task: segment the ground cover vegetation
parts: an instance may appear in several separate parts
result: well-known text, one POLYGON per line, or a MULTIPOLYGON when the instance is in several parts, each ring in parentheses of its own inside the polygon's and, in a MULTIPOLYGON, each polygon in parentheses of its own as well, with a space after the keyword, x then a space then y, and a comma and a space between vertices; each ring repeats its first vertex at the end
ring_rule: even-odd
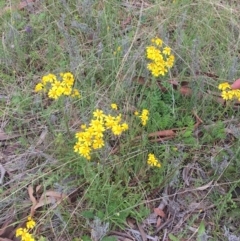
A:
POLYGON ((231 89, 231 83, 240 76, 239 54, 240 48, 239 2, 231 0, 178 0, 172 1, 150 0, 145 1, 95 0, 34 0, 0 0, 0 24, 1 30, 0 59, 0 240, 46 241, 51 240, 174 240, 240 240, 239 216, 240 208, 240 178, 239 173, 240 159, 239 90, 231 89))

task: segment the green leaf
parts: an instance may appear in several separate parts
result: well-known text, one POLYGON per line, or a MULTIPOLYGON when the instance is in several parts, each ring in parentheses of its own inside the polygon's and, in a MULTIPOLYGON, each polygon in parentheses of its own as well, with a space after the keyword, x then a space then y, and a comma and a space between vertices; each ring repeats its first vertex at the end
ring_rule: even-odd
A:
POLYGON ((202 220, 198 229, 198 235, 197 240, 200 241, 203 239, 201 238, 205 233, 205 226, 203 221, 202 220))
POLYGON ((84 236, 83 235, 81 239, 84 241, 91 241, 91 238, 89 236, 85 235, 84 236))
POLYGON ((89 219, 94 218, 94 216, 93 212, 89 211, 84 211, 80 214, 82 214, 82 216, 89 219))
POLYGON ((183 133, 183 137, 187 138, 188 137, 192 136, 192 130, 187 130, 183 133))
POLYGON ((100 240, 102 241, 117 241, 117 238, 115 237, 105 237, 100 240))
POLYGON ((172 234, 170 233, 168 236, 170 240, 175 241, 181 241, 179 239, 172 234))

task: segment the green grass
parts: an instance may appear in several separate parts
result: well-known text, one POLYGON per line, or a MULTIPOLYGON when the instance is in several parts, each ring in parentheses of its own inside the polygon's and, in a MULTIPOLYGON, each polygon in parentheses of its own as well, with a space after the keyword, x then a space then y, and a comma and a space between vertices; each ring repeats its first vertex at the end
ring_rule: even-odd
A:
MULTIPOLYGON (((108 224, 108 231, 126 232, 126 228, 132 228, 128 220, 133 219, 139 223, 143 222, 161 201, 165 194, 169 198, 164 211, 172 221, 165 227, 169 240, 197 240, 202 235, 208 235, 210 240, 228 240, 227 234, 240 235, 238 215, 240 206, 239 201, 239 113, 235 103, 220 104, 212 94, 220 92, 216 89, 219 83, 239 78, 239 39, 240 29, 238 24, 240 4, 227 1, 186 0, 178 1, 145 1, 142 6, 130 1, 57 1, 53 0, 38 2, 31 8, 17 9, 18 1, 0 1, 0 6, 10 7, 0 14, 0 25, 2 32, 0 47, 0 121, 2 132, 10 136, 17 134, 15 138, 1 138, 0 160, 3 167, 7 170, 0 191, 0 226, 10 219, 9 226, 13 232, 19 224, 23 225, 26 217, 30 212, 32 204, 27 191, 29 185, 33 186, 36 199, 50 191, 66 194, 68 198, 56 205, 56 200, 37 209, 33 217, 37 224, 34 234, 37 240, 90 240, 94 230, 100 229, 103 233, 98 232, 98 241, 107 235, 103 230, 108 224), (111 114, 110 103, 117 103, 123 120, 129 124, 129 130, 118 138, 108 134, 105 143, 105 147, 93 153, 92 160, 88 161, 72 151, 76 140, 74 136, 79 130, 81 124, 88 123, 92 117, 92 112, 98 108, 111 114), (69 71, 75 75, 75 86, 81 93, 81 99, 61 98, 55 102, 45 96, 34 92, 34 88, 44 75, 51 73, 57 74, 69 71), (176 59, 174 66, 166 76, 154 79, 146 68, 145 48, 151 43, 151 38, 156 36, 161 37, 165 43, 171 47, 176 59), (152 142, 147 138, 150 133, 179 128, 174 138, 158 142, 152 142), (139 120, 133 115, 135 110, 149 109, 150 117, 146 127, 142 127, 139 120), (154 153, 162 165, 159 169, 148 166, 146 161, 148 153, 154 153), (183 96, 179 91, 180 82, 186 82, 192 92, 190 96, 183 96), (201 203, 203 211, 187 209, 193 203, 201 203), (202 121, 198 129, 194 129, 197 114, 202 121), (203 190, 197 189, 213 180, 211 186, 203 190), (176 90, 168 81, 175 80, 179 85, 176 90), (191 170, 187 173, 189 185, 184 177, 186 170, 191 170), (165 87, 166 91, 159 88, 160 84, 165 87), (41 184, 40 191, 34 190, 41 184), (117 147, 117 152, 110 152, 117 147)), ((148 226, 145 233, 154 237, 156 226, 148 226)), ((162 240, 165 233, 161 229, 156 235, 162 240)), ((11 238, 8 233, 4 233, 2 237, 11 238)))

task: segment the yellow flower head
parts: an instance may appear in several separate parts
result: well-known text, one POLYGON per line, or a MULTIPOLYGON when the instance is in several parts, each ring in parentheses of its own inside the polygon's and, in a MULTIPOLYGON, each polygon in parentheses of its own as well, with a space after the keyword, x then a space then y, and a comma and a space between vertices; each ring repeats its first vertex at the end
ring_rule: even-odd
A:
POLYGON ((151 45, 146 47, 146 51, 147 59, 151 60, 150 61, 147 66, 147 68, 155 78, 161 75, 164 76, 174 64, 174 57, 171 53, 171 48, 167 46, 165 47, 161 46, 163 45, 163 41, 161 39, 157 38, 154 38, 150 41, 155 45, 151 45))
POLYGON ((224 82, 224 83, 219 84, 218 89, 222 91, 221 94, 222 98, 225 100, 231 100, 236 99, 240 101, 240 90, 238 89, 234 89, 234 90, 232 89, 230 84, 228 82, 224 82))
MULTIPOLYGON (((103 147, 104 147, 105 143, 104 142, 104 135, 106 131, 110 129, 114 135, 121 135, 123 131, 129 130, 128 129, 128 124, 124 122, 125 123, 121 123, 122 119, 121 114, 117 115, 118 116, 106 115, 102 110, 98 109, 93 112, 93 117, 89 124, 89 125, 88 129, 86 125, 81 125, 81 131, 77 133, 76 134, 77 141, 74 146, 74 152, 78 153, 80 155, 90 161, 92 149, 93 150, 99 149, 103 147)), ((117 105, 112 103, 113 107, 117 107, 117 105)))
POLYGON ((105 144, 104 145, 104 140, 101 138, 97 138, 93 140, 93 149, 97 149, 102 148, 105 144))
POLYGON ((165 47, 162 52, 164 53, 162 54, 169 55, 171 54, 171 48, 169 47, 165 47))
POLYGON ((81 96, 78 90, 77 89, 73 89, 72 95, 70 96, 75 97, 76 97, 80 98, 81 96))
POLYGON ((53 74, 49 74, 47 75, 46 75, 42 77, 42 81, 41 81, 43 85, 45 85, 49 82, 50 83, 52 83, 57 80, 56 76, 53 74))
POLYGON ((103 119, 104 115, 102 110, 97 109, 97 110, 93 112, 93 116, 97 119, 103 119))
POLYGON ((156 44, 157 46, 161 47, 163 43, 163 42, 160 38, 156 37, 157 38, 153 38, 151 41, 151 42, 156 44))
POLYGON ((123 131, 129 130, 127 129, 129 128, 127 123, 123 123, 121 127, 123 131))
POLYGON ((24 232, 23 228, 18 228, 16 231, 16 237, 22 236, 23 232, 24 232))
POLYGON ((152 153, 148 154, 148 157, 147 164, 154 167, 159 167, 160 169, 161 165, 159 161, 158 161, 154 155, 155 154, 150 154, 152 153))
POLYGON ((138 110, 137 112, 136 110, 134 113, 135 116, 138 116, 139 114, 138 110))
POLYGON ((80 94, 77 89, 73 89, 74 80, 74 76, 69 72, 65 72, 67 73, 60 73, 61 78, 62 76, 62 81, 57 79, 57 77, 53 74, 49 74, 42 77, 41 82, 38 83, 35 87, 35 92, 45 91, 46 92, 47 90, 48 97, 52 99, 57 99, 62 95, 74 97, 80 97, 80 94))
POLYGON ((229 83, 228 82, 224 82, 224 83, 219 84, 218 89, 223 91, 227 89, 231 89, 231 87, 229 83))
POLYGON ((58 88, 51 88, 48 93, 49 98, 56 99, 58 99, 60 95, 59 96, 58 88))
POLYGON ((118 108, 117 104, 116 103, 112 103, 111 106, 112 109, 117 110, 118 108))
POLYGON ((145 126, 149 118, 149 111, 147 109, 143 109, 141 115, 139 116, 142 122, 142 125, 145 126))
POLYGON ((26 224, 26 228, 18 228, 16 231, 16 237, 21 237, 21 240, 24 241, 35 241, 35 240, 32 235, 28 232, 36 226, 36 223, 35 222, 29 215, 28 220, 26 224))
POLYGON ((87 128, 85 124, 82 124, 81 127, 81 129, 85 130, 87 128))
POLYGON ((43 88, 43 84, 42 83, 38 83, 35 87, 35 92, 40 92, 43 88))
POLYGON ((112 132, 115 136, 116 134, 117 136, 122 134, 123 130, 121 125, 117 124, 115 126, 114 124, 112 128, 112 132))
POLYGON ((36 222, 29 216, 28 218, 28 222, 26 224, 27 229, 32 229, 36 226, 36 222))

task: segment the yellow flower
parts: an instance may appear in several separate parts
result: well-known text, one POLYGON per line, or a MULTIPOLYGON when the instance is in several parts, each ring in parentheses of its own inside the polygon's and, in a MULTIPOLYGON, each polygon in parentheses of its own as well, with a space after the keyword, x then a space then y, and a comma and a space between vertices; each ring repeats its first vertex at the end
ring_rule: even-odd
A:
POLYGON ((115 123, 115 118, 113 116, 109 115, 107 116, 105 116, 105 126, 107 129, 112 128, 112 127, 115 123))
POLYGON ((113 103, 112 102, 111 107, 112 109, 117 110, 118 108, 117 104, 113 103))
POLYGON ((28 232, 28 229, 24 228, 25 229, 21 228, 18 228, 16 231, 16 237, 21 237, 21 240, 24 241, 35 241, 35 240, 32 235, 28 232))
POLYGON ((171 53, 171 48, 169 47, 165 47, 163 50, 163 54, 168 55, 172 54, 171 53))
POLYGON ((81 146, 82 146, 81 142, 77 142, 74 146, 74 152, 79 152, 81 146))
POLYGON ((71 78, 69 79, 69 78, 62 81, 62 85, 69 86, 71 89, 74 83, 74 79, 71 78))
POLYGON ((121 124, 120 125, 121 119, 121 114, 117 115, 118 116, 105 115, 103 111, 98 109, 93 112, 93 119, 90 121, 88 129, 86 125, 81 125, 81 129, 84 130, 77 133, 76 134, 77 141, 74 146, 74 151, 82 156, 87 159, 90 160, 91 156, 91 152, 93 149, 97 149, 101 148, 105 145, 103 137, 104 137, 104 133, 107 129, 111 129, 112 133, 115 135, 119 135, 124 131, 128 130, 128 126, 125 122, 121 124))
POLYGON ((52 83, 52 88, 58 88, 62 86, 62 83, 60 81, 56 80, 52 83))
POLYGON ((71 95, 72 92, 72 88, 70 86, 67 86, 63 87, 63 94, 67 96, 71 95))
POLYGON ((163 42, 160 38, 156 37, 157 38, 153 38, 151 41, 151 42, 156 44, 157 46, 161 47, 163 43, 163 42))
POLYGON ((53 99, 57 99, 62 95, 74 97, 80 97, 80 94, 77 89, 73 89, 72 91, 72 87, 74 83, 74 76, 69 72, 65 72, 67 73, 60 73, 61 78, 62 76, 62 81, 59 81, 55 75, 54 74, 50 74, 43 76, 41 82, 36 85, 35 88, 35 92, 40 92, 38 91, 44 90, 44 91, 48 90, 48 97, 53 99))
POLYGON ((115 55, 119 52, 121 51, 121 46, 118 46, 116 51, 113 52, 114 56, 115 55))
POLYGON ((103 137, 103 132, 105 131, 105 127, 101 124, 99 125, 95 125, 93 126, 94 134, 94 135, 98 137, 98 138, 103 137))
POLYGON ((147 109, 143 109, 142 111, 142 115, 146 116, 147 114, 148 116, 149 112, 147 109))
POLYGON ((227 89, 231 89, 231 87, 228 82, 224 82, 224 83, 219 84, 218 88, 219 90, 223 90, 223 91, 227 89))
POLYGON ((122 129, 122 131, 124 131, 128 130, 128 124, 127 123, 123 123, 121 127, 122 129))
POLYGON ((102 119, 104 116, 103 111, 98 109, 97 110, 93 112, 93 116, 98 119, 102 119))
POLYGON ((23 233, 21 237, 22 241, 34 241, 34 239, 30 233, 26 232, 24 233, 23 233))
POLYGON ((115 135, 121 135, 123 130, 122 129, 121 125, 116 124, 116 126, 115 124, 112 128, 112 133, 115 135))
POLYGON ((53 74, 49 74, 47 75, 46 75, 42 77, 42 81, 43 85, 46 85, 48 82, 53 83, 55 81, 57 81, 57 79, 55 75, 53 74))
POLYGON ((115 121, 117 125, 121 120, 121 114, 119 114, 119 115, 115 117, 115 121))
POLYGON ((160 169, 161 165, 159 161, 158 161, 154 155, 155 154, 150 154, 152 153, 148 154, 148 157, 147 164, 151 166, 159 167, 160 169))
POLYGON ((90 159, 90 154, 91 148, 90 147, 85 145, 81 145, 81 146, 78 151, 79 153, 79 154, 88 159, 90 159))
POLYGON ((174 55, 170 55, 168 59, 167 59, 165 63, 166 65, 166 67, 171 68, 173 66, 175 59, 174 55))
POLYGON ((73 89, 73 92, 71 96, 74 97, 79 97, 80 99, 81 96, 78 90, 77 89, 73 89))
POLYGON ((161 75, 163 76, 168 72, 168 68, 170 68, 173 66, 174 62, 174 57, 175 56, 171 55, 171 48, 167 46, 163 48, 162 49, 162 44, 163 44, 162 40, 158 38, 155 38, 151 40, 156 46, 148 46, 146 47, 146 51, 147 59, 151 60, 150 61, 150 63, 148 63, 147 68, 155 78, 161 75))
MULTIPOLYGON (((64 88, 60 86, 57 88, 56 87, 56 92, 59 98, 64 92, 64 88)), ((54 88, 53 86, 52 88, 54 88)))
POLYGON ((72 86, 74 82, 74 76, 71 74, 73 73, 67 72, 66 73, 62 73, 60 74, 63 80, 63 82, 64 82, 68 85, 72 86))
POLYGON ((58 88, 51 88, 48 93, 49 98, 56 99, 60 98, 59 97, 58 88))
POLYGON ((224 100, 230 100, 231 98, 231 96, 230 96, 228 91, 222 91, 222 94, 221 95, 224 100))
POLYGON ((135 116, 138 116, 139 114, 138 110, 137 112, 136 110, 134 113, 135 116))
POLYGON ((38 83, 35 87, 35 92, 40 92, 43 88, 43 84, 42 83, 38 83))
POLYGON ((103 147, 104 146, 104 142, 102 138, 96 138, 95 140, 94 138, 93 145, 93 149, 98 149, 103 147))
POLYGON ((82 145, 90 147, 92 144, 92 135, 89 131, 88 133, 88 128, 86 131, 81 134, 83 134, 82 137, 78 138, 79 142, 83 143, 82 144, 82 145))
POLYGON ((162 60, 163 58, 161 54, 160 50, 153 46, 149 46, 146 48, 147 52, 147 58, 154 61, 157 59, 158 60, 162 60))
POLYGON ((16 231, 16 237, 22 236, 23 232, 23 228, 18 228, 16 231))
POLYGON ((147 109, 143 109, 141 115, 139 116, 141 119, 143 127, 144 126, 145 126, 149 118, 148 115, 149 115, 149 111, 147 109))
POLYGON ((82 130, 86 129, 86 125, 84 124, 82 124, 81 127, 81 129, 84 129, 82 130))
POLYGON ((160 62, 152 62, 148 64, 147 67, 152 73, 153 76, 158 77, 160 75, 164 76, 167 71, 163 62, 162 63, 160 62))
POLYGON ((29 216, 28 218, 28 222, 26 224, 27 229, 32 229, 36 226, 36 222, 29 216))

